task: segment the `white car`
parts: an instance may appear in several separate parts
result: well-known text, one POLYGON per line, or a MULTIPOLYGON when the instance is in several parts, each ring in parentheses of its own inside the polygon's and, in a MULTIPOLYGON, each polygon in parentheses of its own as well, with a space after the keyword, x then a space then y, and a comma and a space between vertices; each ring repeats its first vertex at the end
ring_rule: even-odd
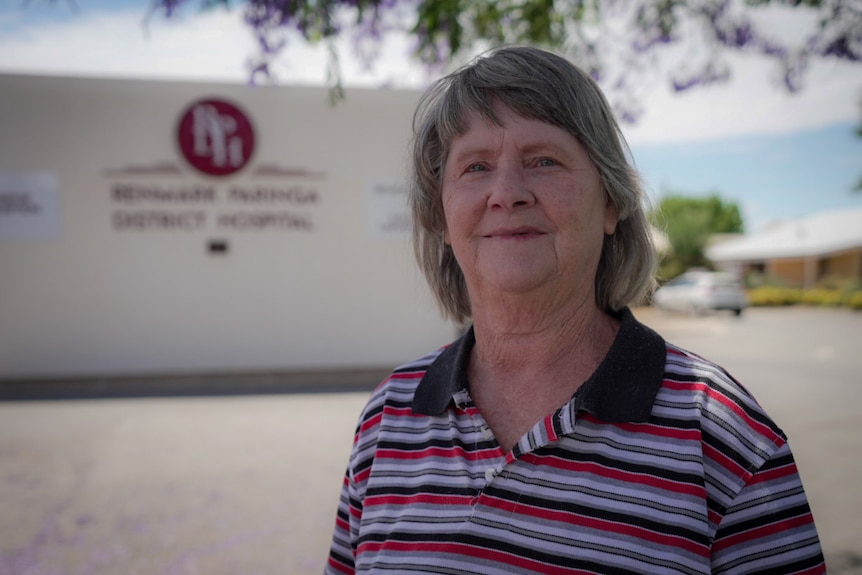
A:
POLYGON ((748 305, 748 298, 742 286, 733 274, 723 272, 701 271, 689 271, 677 277, 658 289, 654 294, 652 300, 653 305, 659 309, 684 312, 694 314, 700 314, 712 310, 732 310, 738 317, 748 305))

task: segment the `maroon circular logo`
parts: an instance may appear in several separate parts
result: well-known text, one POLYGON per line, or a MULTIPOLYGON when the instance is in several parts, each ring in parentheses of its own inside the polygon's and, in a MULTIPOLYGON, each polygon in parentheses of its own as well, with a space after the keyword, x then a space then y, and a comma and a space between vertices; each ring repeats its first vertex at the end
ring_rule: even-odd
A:
POLYGON ((254 150, 255 142, 253 127, 245 114, 233 104, 220 99, 205 99, 194 103, 182 114, 178 128, 178 141, 180 150, 188 162, 200 172, 214 176, 225 176, 235 173, 247 164, 254 150))

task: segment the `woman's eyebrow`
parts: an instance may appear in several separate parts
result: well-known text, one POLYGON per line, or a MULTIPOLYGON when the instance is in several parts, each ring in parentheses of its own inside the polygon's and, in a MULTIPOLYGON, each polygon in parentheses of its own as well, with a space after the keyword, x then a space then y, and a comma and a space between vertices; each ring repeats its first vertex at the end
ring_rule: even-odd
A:
POLYGON ((468 144, 461 147, 454 148, 450 151, 449 158, 459 161, 475 157, 487 156, 494 153, 494 148, 495 147, 480 143, 468 144))
MULTIPOLYGON (((453 147, 450 151, 450 157, 461 158, 466 156, 479 155, 486 155, 490 153, 496 153, 497 146, 477 142, 473 144, 465 144, 459 147, 453 147)), ((532 153, 548 151, 557 152, 566 152, 570 146, 564 143, 545 140, 530 142, 518 146, 521 153, 532 153)))

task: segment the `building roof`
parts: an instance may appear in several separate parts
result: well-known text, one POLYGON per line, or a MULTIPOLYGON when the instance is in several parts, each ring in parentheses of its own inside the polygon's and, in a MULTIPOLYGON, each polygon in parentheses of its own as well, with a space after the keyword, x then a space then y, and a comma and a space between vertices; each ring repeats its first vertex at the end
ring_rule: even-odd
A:
POLYGON ((824 212, 803 218, 780 221, 757 233, 743 236, 707 247, 707 256, 715 262, 756 261, 771 259, 794 258, 823 256, 856 248, 862 248, 862 208, 824 212))

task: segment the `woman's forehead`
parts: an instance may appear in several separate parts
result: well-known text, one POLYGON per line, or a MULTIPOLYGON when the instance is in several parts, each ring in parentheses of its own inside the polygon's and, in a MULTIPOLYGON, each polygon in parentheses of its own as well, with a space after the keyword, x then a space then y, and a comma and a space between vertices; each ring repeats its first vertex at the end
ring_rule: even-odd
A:
POLYGON ((450 143, 450 149, 463 147, 470 144, 501 137, 505 133, 510 137, 514 137, 527 143, 531 142, 538 143, 544 141, 558 141, 563 142, 577 139, 561 127, 538 118, 523 115, 512 109, 499 104, 494 111, 494 118, 476 111, 471 111, 466 113, 462 120, 461 130, 452 136, 450 143))

